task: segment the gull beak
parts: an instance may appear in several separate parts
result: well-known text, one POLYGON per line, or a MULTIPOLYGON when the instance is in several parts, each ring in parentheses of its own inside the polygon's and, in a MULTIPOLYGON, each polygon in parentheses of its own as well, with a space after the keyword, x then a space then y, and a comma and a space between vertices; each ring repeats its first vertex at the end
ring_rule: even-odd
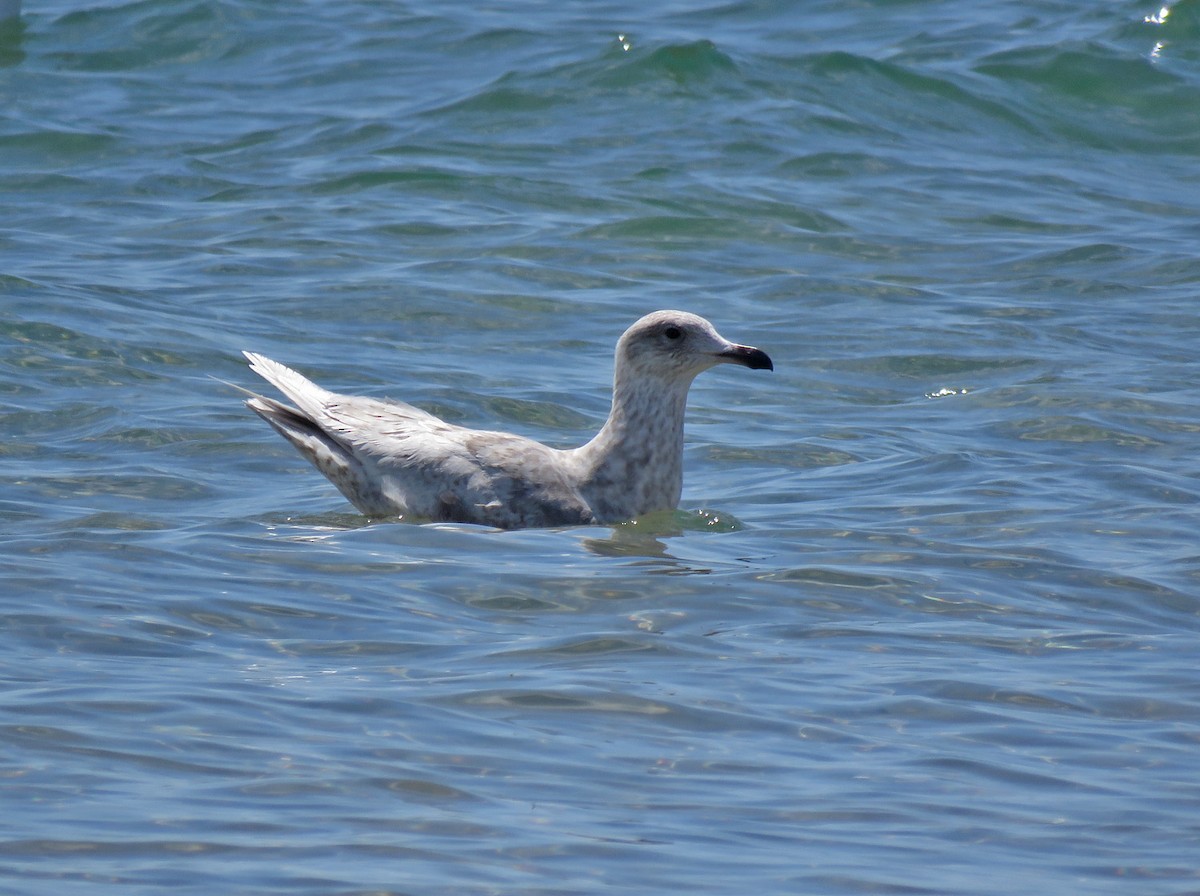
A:
POLYGON ((723 361, 740 364, 754 370, 762 369, 773 370, 773 364, 769 356, 761 350, 753 347, 735 344, 725 351, 718 353, 717 357, 723 361))

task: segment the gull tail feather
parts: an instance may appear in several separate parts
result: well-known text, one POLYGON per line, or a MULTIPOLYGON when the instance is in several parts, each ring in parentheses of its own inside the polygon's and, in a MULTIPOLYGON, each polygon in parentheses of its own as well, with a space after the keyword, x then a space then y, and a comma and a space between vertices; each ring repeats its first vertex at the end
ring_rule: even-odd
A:
POLYGON ((271 359, 256 353, 244 351, 243 355, 247 358, 251 370, 273 385, 297 406, 300 412, 312 421, 319 420, 326 405, 336 398, 334 394, 317 385, 296 371, 271 359))
POLYGON ((351 503, 368 516, 388 515, 377 485, 360 460, 344 445, 324 431, 303 413, 277 400, 261 396, 256 396, 246 401, 246 405, 269 424, 334 484, 351 503))
POLYGON ((387 516, 390 512, 376 479, 350 447, 318 423, 324 405, 335 396, 287 367, 255 353, 244 352, 252 369, 296 403, 295 407, 274 399, 237 387, 249 396, 245 404, 270 425, 336 486, 347 499, 367 516, 387 516))

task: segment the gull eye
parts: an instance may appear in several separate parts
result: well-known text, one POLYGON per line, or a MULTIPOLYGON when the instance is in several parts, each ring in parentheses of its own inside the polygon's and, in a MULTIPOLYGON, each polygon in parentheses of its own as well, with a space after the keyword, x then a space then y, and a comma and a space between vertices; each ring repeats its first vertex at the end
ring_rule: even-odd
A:
POLYGON ((683 331, 678 327, 674 326, 670 326, 664 329, 663 334, 667 339, 674 341, 679 340, 683 335, 683 331))

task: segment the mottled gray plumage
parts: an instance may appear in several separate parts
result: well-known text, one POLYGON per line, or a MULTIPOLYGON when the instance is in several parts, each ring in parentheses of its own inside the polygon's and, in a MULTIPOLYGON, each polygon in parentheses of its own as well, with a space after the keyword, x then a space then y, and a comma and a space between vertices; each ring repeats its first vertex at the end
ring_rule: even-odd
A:
POLYGON ((733 362, 755 369, 774 369, 770 358, 761 350, 728 342, 703 318, 681 311, 658 311, 641 318, 622 335, 616 347, 612 409, 608 420, 593 440, 576 449, 558 450, 516 435, 458 427, 402 402, 341 395, 324 390, 296 372, 261 355, 245 352, 252 370, 277 387, 295 406, 256 394, 245 403, 287 439, 368 516, 466 522, 509 528, 622 522, 649 512, 676 508, 682 489, 683 420, 688 390, 695 375, 718 363, 733 362))

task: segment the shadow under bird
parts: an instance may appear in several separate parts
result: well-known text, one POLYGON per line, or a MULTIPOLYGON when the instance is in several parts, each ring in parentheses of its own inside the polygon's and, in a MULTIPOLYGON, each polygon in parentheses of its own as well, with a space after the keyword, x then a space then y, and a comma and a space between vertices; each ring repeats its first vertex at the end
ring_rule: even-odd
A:
POLYGON ((556 449, 517 435, 459 427, 403 402, 337 394, 321 388, 290 368, 257 354, 245 351, 251 369, 281 391, 294 405, 253 393, 246 403, 320 470, 365 516, 473 523, 505 528, 621 523, 654 511, 675 510, 681 495, 684 416, 689 385, 699 373, 722 362, 773 371, 772 361, 763 350, 726 341, 706 319, 683 311, 657 311, 638 320, 619 338, 615 353, 612 407, 606 423, 593 439, 577 449, 556 449))

